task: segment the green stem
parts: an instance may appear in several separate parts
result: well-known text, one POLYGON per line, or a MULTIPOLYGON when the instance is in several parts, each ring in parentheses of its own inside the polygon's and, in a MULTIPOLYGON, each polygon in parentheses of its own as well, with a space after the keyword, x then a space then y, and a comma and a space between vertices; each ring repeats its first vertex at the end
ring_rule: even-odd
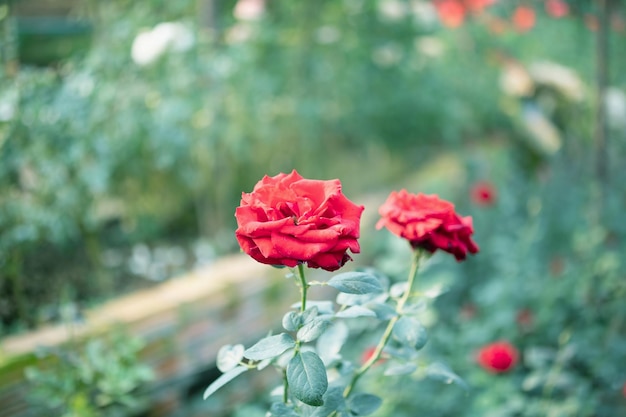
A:
MULTIPOLYGON (((300 282, 299 287, 300 287, 301 301, 300 311, 303 312, 307 309, 306 308, 307 292, 309 285, 306 280, 304 266, 301 262, 298 266, 298 277, 300 282)), ((289 400, 288 389, 289 391, 289 385, 286 372, 286 368, 283 372, 283 401, 286 405, 289 400)), ((297 339, 294 349, 294 357, 300 352, 301 341, 297 339)))
POLYGON ((396 315, 392 318, 390 320, 383 334, 372 355, 354 374, 350 382, 345 389, 343 394, 344 398, 347 398, 353 390, 357 382, 363 374, 367 372, 371 367, 375 363, 379 360, 383 350, 390 338, 394 327, 396 323, 402 315, 404 306, 408 300, 413 291, 413 287, 416 279, 420 261, 421 251, 415 250, 413 253, 413 259, 410 272, 408 277, 407 288, 398 302, 396 306, 396 315))
POLYGON ((284 383, 283 396, 283 403, 287 404, 288 402, 288 394, 289 386, 286 372, 286 368, 284 371, 283 369, 283 379, 284 383))
POLYGON ((304 267, 302 263, 298 263, 298 270, 299 274, 298 274, 300 281, 301 304, 300 312, 304 312, 306 309, 307 290, 309 286, 307 283, 305 276, 304 267))

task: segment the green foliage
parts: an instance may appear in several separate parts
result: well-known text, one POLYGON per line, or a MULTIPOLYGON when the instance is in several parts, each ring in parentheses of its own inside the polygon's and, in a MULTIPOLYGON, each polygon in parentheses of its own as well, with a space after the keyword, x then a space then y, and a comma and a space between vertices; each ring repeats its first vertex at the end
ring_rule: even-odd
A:
POLYGON ((326 283, 329 285, 337 289, 343 293, 354 294, 367 294, 380 292, 384 291, 380 283, 376 277, 367 273, 361 272, 346 272, 334 276, 326 283))
MULTIPOLYGON (((443 138, 457 143, 467 122, 479 126, 457 97, 464 87, 448 85, 440 70, 448 64, 415 52, 415 40, 434 31, 410 20, 386 22, 372 2, 350 4, 324 0, 313 5, 278 2, 271 6, 265 18, 257 22, 234 21, 227 7, 216 16, 217 38, 198 22, 196 1, 165 2, 158 0, 138 2, 118 1, 91 2, 78 13, 94 29, 90 49, 50 68, 23 67, 15 76, 1 78, 3 115, 0 126, 0 251, 9 258, 0 265, 4 277, 0 291, 16 299, 13 308, 1 317, 8 324, 36 325, 39 319, 31 315, 55 302, 38 289, 41 283, 66 279, 66 272, 40 254, 45 251, 55 259, 80 258, 74 284, 81 296, 92 299, 110 295, 112 273, 103 269, 103 252, 109 248, 128 248, 138 242, 203 236, 212 239, 223 250, 233 250, 234 239, 222 239, 222 232, 233 228, 232 210, 240 196, 237 191, 266 173, 297 168, 302 172, 315 172, 316 177, 354 177, 354 163, 368 161, 387 171, 371 172, 366 182, 346 180, 362 190, 379 185, 402 166, 380 157, 381 153, 443 138), (193 39, 187 50, 168 50, 146 64, 132 59, 133 44, 141 32, 163 22, 174 22, 187 28, 193 39), (463 120, 450 122, 453 113, 464 107, 463 120), (235 39, 236 31, 248 34, 244 40, 235 39)), ((481 114, 489 119, 496 113, 494 107, 481 114)))
POLYGON ((279 356, 288 349, 295 347, 296 342, 294 340, 289 334, 281 333, 281 334, 264 338, 248 349, 246 349, 243 356, 251 360, 261 360, 270 359, 279 356))
MULTIPOLYGON (((456 269, 434 257, 421 276, 425 285, 439 285, 449 288, 435 300, 435 314, 420 317, 436 329, 421 352, 424 360, 435 361, 426 368, 400 366, 384 370, 386 374, 403 374, 415 384, 377 378, 367 379, 367 389, 386 399, 376 416, 414 416, 417 410, 424 416, 524 416, 567 415, 608 417, 624 413, 622 388, 626 381, 615 365, 626 361, 624 310, 626 264, 622 261, 626 234, 620 214, 626 197, 621 183, 623 174, 618 172, 611 185, 605 183, 602 198, 597 184, 590 174, 591 158, 580 157, 575 163, 564 153, 558 155, 538 178, 529 178, 515 167, 515 155, 505 151, 497 159, 485 161, 482 155, 468 161, 469 180, 460 187, 465 196, 473 178, 492 178, 497 190, 497 198, 492 206, 470 205, 471 199, 460 194, 456 199, 463 210, 473 215, 477 241, 481 247, 480 254, 456 269), (511 341, 521 352, 520 362, 507 373, 491 374, 478 365, 475 355, 480 346, 501 339, 511 341), (458 388, 445 386, 433 380, 457 384, 458 388)), ((400 261, 400 256, 387 251, 379 253, 380 259, 400 261)), ((615 145, 613 157, 623 155, 624 148, 615 145)), ((383 240, 381 248, 390 246, 383 240)))
POLYGON ((323 405, 323 397, 328 387, 328 383, 325 366, 323 362, 315 352, 306 351, 304 352, 297 352, 290 360, 286 368, 286 377, 290 391, 294 397, 306 404, 313 406, 319 406, 323 405))
POLYGON ((121 412, 135 412, 145 407, 145 400, 137 393, 144 383, 152 380, 153 376, 152 371, 146 366, 140 363, 138 355, 143 344, 137 339, 129 337, 121 332, 116 332, 107 337, 92 338, 83 343, 77 341, 70 345, 53 350, 49 350, 42 353, 40 365, 26 369, 26 376, 32 385, 31 398, 35 407, 46 415, 67 417, 116 416, 121 412))
MULTIPOLYGON (((274 391, 276 395, 282 394, 282 402, 275 402, 270 406, 269 415, 278 416, 336 417, 370 415, 382 405, 380 396, 363 392, 355 392, 357 382, 375 365, 385 369, 384 376, 389 377, 410 374, 419 369, 423 374, 461 383, 461 379, 449 370, 435 364, 427 365, 419 354, 427 342, 427 331, 418 318, 426 311, 425 304, 439 295, 432 291, 419 294, 413 286, 419 261, 428 257, 415 250, 413 255, 414 263, 407 281, 400 280, 390 287, 388 278, 372 269, 334 274, 327 281, 306 281, 303 268, 296 269, 288 275, 298 274, 302 302, 291 306, 299 310, 289 312, 282 317, 283 328, 295 336, 285 333, 264 337, 242 353, 241 345, 226 345, 218 351, 217 363, 223 374, 209 385, 204 394, 205 399, 247 369, 264 369, 269 363, 283 375, 283 386, 274 391), (369 357, 361 359, 361 364, 356 360, 353 341, 359 338, 359 324, 366 326, 360 330, 380 339, 369 357), (326 306, 323 301, 307 302, 308 288, 330 286, 339 291, 335 305, 326 306), (379 362, 384 355, 384 363, 379 362)), ((359 341, 358 347, 365 349, 359 341)))

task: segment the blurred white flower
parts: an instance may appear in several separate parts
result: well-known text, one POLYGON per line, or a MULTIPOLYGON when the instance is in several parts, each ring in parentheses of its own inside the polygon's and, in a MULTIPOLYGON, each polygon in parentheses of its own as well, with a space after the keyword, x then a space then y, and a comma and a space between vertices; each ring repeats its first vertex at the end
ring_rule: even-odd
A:
POLYGON ((443 42, 438 38, 431 36, 422 36, 415 39, 414 44, 417 51, 422 54, 426 56, 434 58, 442 56, 445 51, 445 46, 443 42))
POLYGON ((604 95, 604 100, 606 108, 608 124, 612 129, 626 130, 626 94, 621 90, 615 87, 609 87, 604 95))
POLYGON ((340 30, 333 26, 323 26, 318 28, 315 34, 316 41, 321 44, 331 44, 337 42, 341 38, 341 34, 340 30))
POLYGON ((532 64, 529 69, 529 73, 536 84, 550 86, 562 94, 567 98, 573 101, 578 102, 584 99, 584 87, 583 83, 576 73, 570 68, 548 61, 540 61, 532 64))
POLYGON ((17 88, 12 87, 5 90, 0 96, 0 122, 6 122, 12 119, 15 115, 16 110, 18 101, 18 93, 17 88))
POLYGON ((165 22, 157 25, 151 30, 142 32, 134 39, 131 50, 131 56, 134 62, 140 65, 148 65, 154 62, 168 50, 181 52, 190 49, 193 45, 195 41, 193 33, 186 26, 181 23, 173 22, 165 22))
POLYGON ((236 44, 243 43, 251 39, 254 32, 252 27, 249 25, 240 23, 236 23, 227 30, 225 34, 225 42, 229 44, 236 44))
POLYGON ((415 23, 421 27, 430 28, 434 27, 439 24, 439 19, 436 8, 431 1, 413 0, 411 3, 411 9, 415 23))
POLYGON ((392 66, 396 64, 401 60, 403 55, 402 50, 398 45, 392 43, 376 48, 372 53, 372 60, 378 65, 382 67, 388 67, 392 66))
POLYGON ((503 68, 499 81, 499 85, 501 89, 505 94, 516 97, 526 97, 533 94, 535 86, 532 78, 524 66, 515 62, 505 62, 503 68))
POLYGON ((378 4, 378 12, 381 17, 385 20, 390 21, 395 21, 400 20, 406 16, 408 12, 408 5, 404 1, 396 0, 381 0, 378 4))
POLYGON ((233 13, 235 17, 239 20, 250 21, 258 20, 264 15, 265 11, 265 0, 239 0, 235 6, 233 13))
POLYGON ((90 95, 94 91, 95 83, 93 78, 90 74, 86 73, 78 72, 69 76, 67 80, 67 85, 70 90, 75 94, 81 97, 86 97, 90 95))
POLYGON ((559 132, 555 125, 550 121, 537 105, 529 102, 523 104, 521 113, 522 121, 528 135, 529 144, 536 150, 545 155, 553 155, 561 148, 562 140, 559 132))

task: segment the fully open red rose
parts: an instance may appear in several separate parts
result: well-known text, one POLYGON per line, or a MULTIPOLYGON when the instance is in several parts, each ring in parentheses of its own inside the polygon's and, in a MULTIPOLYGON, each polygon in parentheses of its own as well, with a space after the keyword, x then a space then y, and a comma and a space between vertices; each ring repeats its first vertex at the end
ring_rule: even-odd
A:
POLYGON ((477 360, 480 365, 489 372, 498 373, 502 373, 508 371, 516 365, 519 355, 517 349, 508 342, 504 341, 492 343, 483 347, 479 350, 477 360))
POLYGON ((360 217, 364 207, 354 204, 342 194, 341 184, 339 180, 330 180, 326 181, 305 179, 294 170, 289 174, 282 173, 272 177, 266 176, 256 184, 251 193, 242 193, 241 202, 235 213, 238 225, 235 235, 243 251, 259 262, 267 264, 293 267, 302 262, 313 268, 320 268, 330 271, 338 269, 351 259, 347 252, 357 253, 361 250, 358 241, 360 230, 360 217))
POLYGON ((452 203, 439 199, 437 195, 411 194, 404 190, 392 192, 379 210, 381 217, 376 226, 377 230, 385 227, 395 234, 408 240, 414 248, 422 248, 432 253, 439 249, 453 254, 458 261, 465 259, 468 252, 473 254, 478 252, 479 248, 471 237, 473 231, 472 220, 471 216, 461 217, 456 214, 452 203))

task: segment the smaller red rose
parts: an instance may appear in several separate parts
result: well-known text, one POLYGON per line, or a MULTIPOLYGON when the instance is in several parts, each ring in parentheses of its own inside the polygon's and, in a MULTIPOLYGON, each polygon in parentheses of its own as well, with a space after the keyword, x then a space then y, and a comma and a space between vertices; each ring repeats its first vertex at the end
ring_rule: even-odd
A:
POLYGON ((470 194, 472 200, 476 205, 483 206, 490 206, 495 204, 496 198, 496 190, 493 184, 487 181, 479 181, 474 184, 471 189, 470 194))
POLYGON ((410 194, 404 189, 398 192, 393 191, 379 210, 381 218, 376 225, 377 230, 385 227, 393 233, 409 241, 414 248, 420 248, 432 253, 440 249, 454 255, 457 261, 465 260, 468 252, 473 254, 478 252, 479 248, 470 236, 473 234, 472 217, 461 217, 455 213, 453 204, 441 199, 436 195, 410 194))
POLYGON ((443 25, 449 28, 455 28, 460 27, 464 23, 466 11, 462 3, 457 0, 439 0, 434 3, 436 10, 443 25))
POLYGON ((477 358, 477 362, 486 370, 493 373, 502 373, 511 370, 517 363, 519 355, 517 350, 511 343, 504 341, 499 341, 486 345, 479 350, 477 358))
POLYGON ((566 16, 569 12, 569 5, 565 1, 561 0, 546 0, 545 5, 546 12, 552 17, 556 18, 560 18, 566 16))
POLYGON ((625 399, 626 397, 626 382, 625 382, 622 388, 622 394, 625 399))
POLYGON ((536 18, 535 11, 531 7, 525 6, 518 6, 515 10, 512 19, 514 25, 516 29, 520 32, 526 32, 530 30, 535 26, 536 18))

